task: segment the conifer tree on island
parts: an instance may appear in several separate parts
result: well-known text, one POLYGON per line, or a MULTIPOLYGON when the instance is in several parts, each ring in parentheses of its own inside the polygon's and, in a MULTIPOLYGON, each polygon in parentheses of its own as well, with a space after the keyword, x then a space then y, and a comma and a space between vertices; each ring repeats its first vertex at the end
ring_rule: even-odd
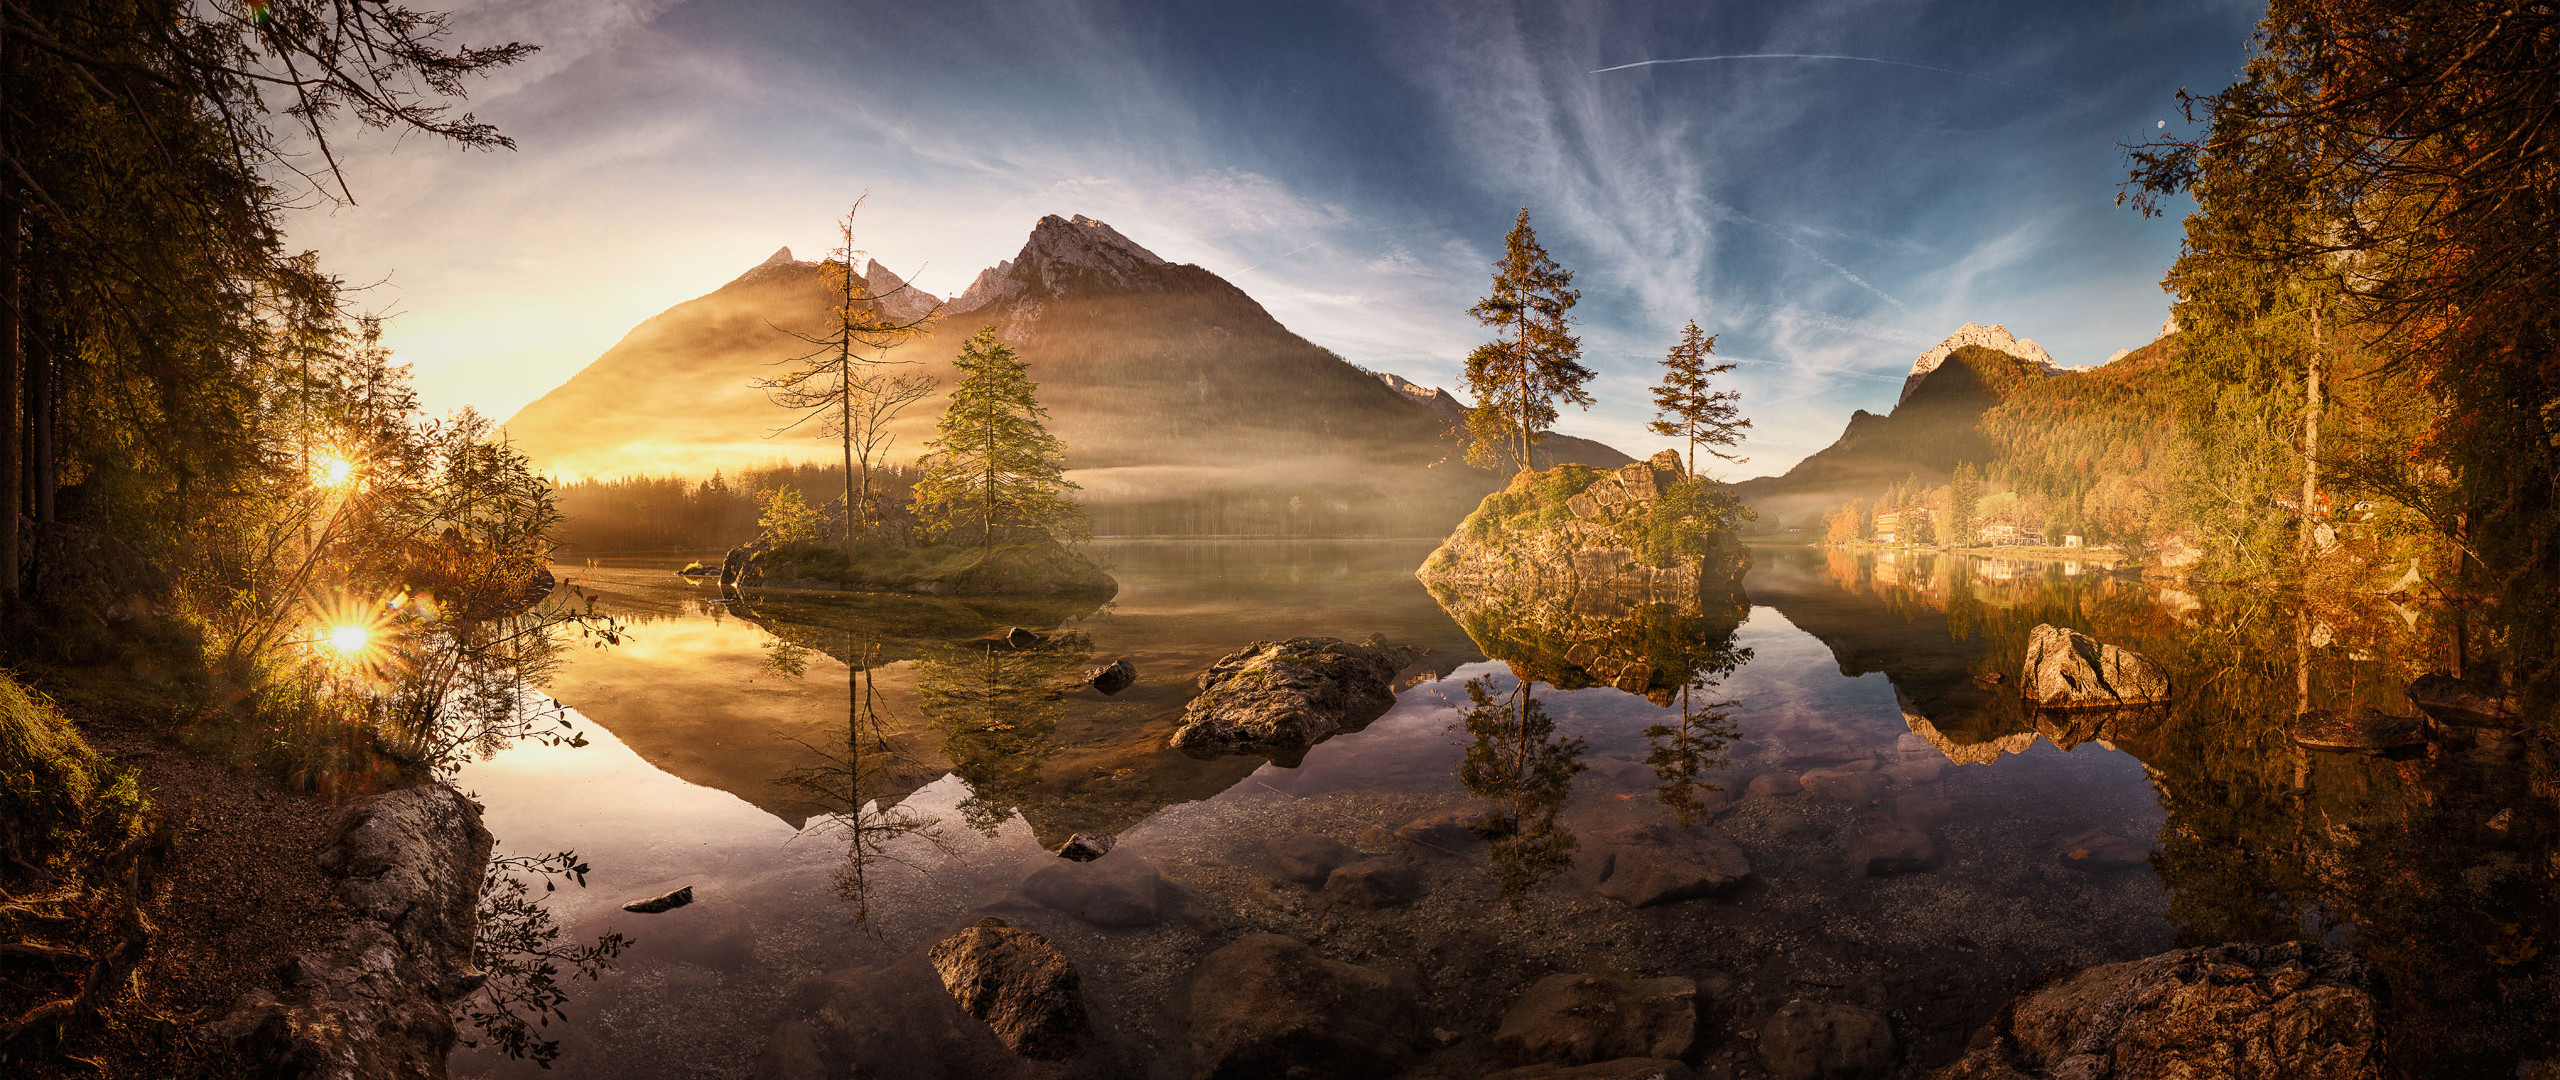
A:
POLYGON ((1047 410, 1039 404, 1027 364, 988 326, 967 340, 954 364, 963 375, 922 461, 923 475, 915 484, 914 511, 937 537, 975 537, 983 551, 992 549, 1000 532, 1034 529, 1080 537, 1087 528, 1084 510, 1065 494, 1078 486, 1064 478, 1064 447, 1046 428, 1047 410))
POLYGON ((1739 412, 1739 391, 1713 389, 1712 379, 1735 369, 1732 362, 1709 364, 1717 338, 1704 334, 1693 319, 1683 329, 1681 340, 1669 350, 1662 362, 1663 380, 1652 389, 1658 416, 1647 426, 1655 434, 1686 439, 1689 445, 1687 463, 1689 475, 1698 475, 1696 455, 1702 443, 1715 458, 1738 463, 1746 460, 1718 448, 1734 447, 1752 423, 1739 412))
POLYGON ((1534 470, 1534 445, 1556 419, 1559 399, 1587 409, 1593 398, 1582 388, 1595 373, 1580 363, 1580 344, 1573 332, 1571 311, 1580 294, 1571 288, 1572 272, 1558 265, 1538 242, 1524 206, 1507 238, 1505 257, 1493 264, 1492 289, 1469 310, 1482 324, 1497 328, 1496 340, 1479 346, 1467 357, 1465 373, 1475 404, 1467 415, 1468 461, 1489 467, 1509 458, 1522 471, 1534 470))

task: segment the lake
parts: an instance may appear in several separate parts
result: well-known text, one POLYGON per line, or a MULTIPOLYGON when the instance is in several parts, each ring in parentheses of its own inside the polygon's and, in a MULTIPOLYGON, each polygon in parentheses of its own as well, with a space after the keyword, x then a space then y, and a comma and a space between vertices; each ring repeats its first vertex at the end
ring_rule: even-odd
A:
MULTIPOLYGON (((517 745, 462 770, 505 854, 574 850, 593 872, 547 901, 569 939, 623 932, 636 942, 599 981, 570 983, 556 1076, 983 1075, 953 1040, 925 948, 988 915, 1047 936, 1080 974, 1096 1045, 1064 1066, 1006 1061, 1020 1075, 1191 1076, 1187 999, 1201 958, 1249 933, 1278 933, 1389 976, 1421 1021, 1409 1075, 1478 1077, 1509 1067, 1490 1035, 1527 986, 1555 972, 1693 979, 1700 1022, 1690 1055, 1700 1076, 1766 1076, 1753 1035, 1790 1000, 1855 1004, 1891 1018, 1898 1075, 1925 1075, 2040 973, 2219 941, 2337 940, 2377 961, 2408 1024, 2394 1054, 2437 1076, 2506 1070, 2551 1019, 2541 964, 2555 877, 2547 763, 2513 736, 2442 737, 2399 757, 2305 753, 2285 733, 2298 710, 2369 704, 2406 714, 2397 687, 2446 661, 2444 613, 2367 596, 2322 606, 2158 582, 2092 565, 1794 547, 1755 547, 1743 597, 1684 611, 1543 597, 1436 596, 1411 576, 1431 541, 1198 541, 1097 542, 1121 589, 1108 605, 752 592, 734 602, 659 565, 556 568, 631 626, 623 646, 572 650, 544 690, 572 709, 587 746, 517 745), (1166 747, 1198 671, 1249 642, 1303 634, 1421 646, 1388 713, 1291 761, 1186 757, 1166 747), (2015 694, 2026 634, 2041 622, 2074 627, 2159 660, 2181 687, 2169 708, 2106 716, 2033 712, 2015 694), (1276 871, 1271 851, 1312 834, 1411 869, 1410 899, 1398 904, 1313 888, 1276 871), (1162 879, 1138 908, 1079 906, 1025 887, 1077 833, 1111 839, 1101 865, 1162 879), (1672 896, 1615 886, 1595 860, 1649 858, 1648 845, 1747 861, 1747 877, 1672 896), (1139 679, 1114 697, 1071 684, 1081 671, 1125 657, 1139 679), (1447 824, 1490 811, 1521 825, 1493 846, 1447 824), (657 915, 620 907, 685 885, 695 902, 657 915), (1026 650, 983 641, 1017 625, 1043 636, 1026 650), (1547 763, 1489 778, 1467 761, 1547 763)), ((532 1065, 465 1049, 457 1076, 536 1076, 532 1065)))

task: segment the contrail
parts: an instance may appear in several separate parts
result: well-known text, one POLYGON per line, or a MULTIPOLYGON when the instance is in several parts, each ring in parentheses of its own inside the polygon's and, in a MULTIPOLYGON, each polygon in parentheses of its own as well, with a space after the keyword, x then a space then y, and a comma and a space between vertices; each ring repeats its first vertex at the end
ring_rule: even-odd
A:
POLYGON ((1643 60, 1594 70, 1591 74, 1600 74, 1648 66, 1734 60, 1776 59, 1849 61, 1901 67, 1956 76, 2087 104, 2087 99, 2042 87, 2015 82, 1977 73, 1885 58, 1835 54, 1729 54, 1721 55, 1643 60))

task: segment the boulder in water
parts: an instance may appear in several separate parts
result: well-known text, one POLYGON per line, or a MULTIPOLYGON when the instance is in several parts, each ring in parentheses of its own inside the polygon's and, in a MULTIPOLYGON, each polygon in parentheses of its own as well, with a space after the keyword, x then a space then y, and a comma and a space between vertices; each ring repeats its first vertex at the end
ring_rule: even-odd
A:
POLYGON ((2039 707, 2065 709, 2110 708, 2170 700, 2174 686, 2166 671, 2147 657, 2113 645, 2103 645, 2077 631, 2042 623, 2031 632, 2022 677, 2022 690, 2028 699, 2039 707))
POLYGON ((1412 866, 1398 855, 1362 859, 1341 865, 1331 871, 1324 882, 1324 893, 1329 899, 1359 907, 1374 908, 1396 907, 1411 902, 1421 891, 1419 878, 1412 866))
POLYGON ((1048 939, 1032 931, 1008 927, 1001 919, 990 917, 933 945, 928 955, 946 990, 964 1011, 984 1022, 1006 1048, 1023 1057, 1051 1061, 1067 1059, 1091 1041, 1093 1028, 1082 998, 1080 978, 1072 964, 1048 939))
POLYGON ((1706 826, 1682 826, 1658 822, 1595 830, 1583 837, 1577 862, 1595 890, 1635 909, 1721 894, 1743 883, 1752 871, 1740 848, 1718 831, 1706 826))
POLYGON ((1253 644, 1214 663, 1195 680, 1202 692, 1188 705, 1170 745, 1194 756, 1266 752, 1293 765, 1307 748, 1339 732, 1357 730, 1387 711, 1394 702, 1392 679, 1414 656, 1410 648, 1350 643, 1336 638, 1305 637, 1253 644))
POLYGON ((1259 1077, 1314 1076, 1352 1080, 1398 1075, 1410 1060, 1420 1031, 1410 989, 1375 969, 1328 959, 1304 943, 1278 934, 1249 934, 1202 959, 1191 981, 1188 1037, 1195 1080, 1240 1080, 1259 1077))
POLYGON ((2029 988, 1972 1038, 1965 1058, 1934 1073, 1934 1080, 2059 1080, 2084 1077, 2241 1077, 2253 1080, 2380 1080, 2386 1073, 2380 1027, 2380 981, 2368 966, 2345 950, 2298 942, 2276 945, 2225 945, 2177 950, 2142 959, 2050 975, 2029 988))
POLYGON ((1134 854, 1123 852, 1084 863, 1063 859, 1051 860, 1024 880, 1023 891, 1033 901, 1095 925, 1117 927, 1152 925, 1160 916, 1162 878, 1152 864, 1134 854))
POLYGON ((2405 695, 2412 704, 2437 723, 2455 727, 2509 729, 2517 727, 2518 707, 2513 698, 2486 681, 2457 679, 2444 672, 2432 672, 2413 681, 2405 690, 2405 695))
POLYGON ((1796 999, 1781 1007, 1762 1027, 1758 1047, 1771 1074, 1779 1080, 1876 1080, 1888 1074, 1896 1060, 1897 1044, 1886 1017, 1867 1009, 1843 1004, 1819 1004, 1796 999))
POLYGON ((1111 836, 1084 833, 1075 833, 1054 852, 1062 858, 1078 862, 1090 862, 1109 853, 1115 842, 1111 836))
POLYGON ((2422 746, 2425 740, 2422 720, 2416 717, 2391 715, 2368 707, 2361 706, 2345 710, 2310 710, 2295 718, 2290 725, 2290 735, 2295 743, 2313 751, 2382 754, 2422 746))
POLYGON ((1267 850, 1268 862, 1276 876, 1313 888, 1322 888, 1336 868, 1359 861, 1361 856, 1350 847, 1328 837, 1308 832, 1297 832, 1274 841, 1267 850))
POLYGON ((1503 1018, 1494 1037, 1497 1048, 1514 1060, 1561 1065, 1584 1065, 1617 1058, 1679 1059, 1688 1053, 1697 1036, 1696 983, 1686 978, 1634 979, 1606 974, 1556 973, 1535 981, 1503 1018))
POLYGON ((652 914, 661 913, 691 904, 693 900, 693 886, 689 885, 658 896, 632 901, 623 905, 623 910, 636 913, 652 914))
POLYGON ((1108 664, 1086 672, 1080 681, 1107 696, 1116 694, 1134 683, 1137 673, 1133 664, 1127 658, 1119 658, 1108 664))

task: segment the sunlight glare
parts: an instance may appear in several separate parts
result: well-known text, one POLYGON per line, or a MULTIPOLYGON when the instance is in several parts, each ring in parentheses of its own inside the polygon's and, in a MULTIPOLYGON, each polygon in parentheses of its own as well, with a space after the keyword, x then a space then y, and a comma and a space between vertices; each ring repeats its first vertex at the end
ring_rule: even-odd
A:
POLYGON ((355 470, 355 464, 341 456, 331 455, 315 463, 314 470, 316 484, 325 487, 343 487, 352 480, 355 470))
POLYGON ((326 638, 328 645, 343 657, 352 658, 363 652, 370 645, 370 630, 361 624, 344 624, 331 629, 326 638))

